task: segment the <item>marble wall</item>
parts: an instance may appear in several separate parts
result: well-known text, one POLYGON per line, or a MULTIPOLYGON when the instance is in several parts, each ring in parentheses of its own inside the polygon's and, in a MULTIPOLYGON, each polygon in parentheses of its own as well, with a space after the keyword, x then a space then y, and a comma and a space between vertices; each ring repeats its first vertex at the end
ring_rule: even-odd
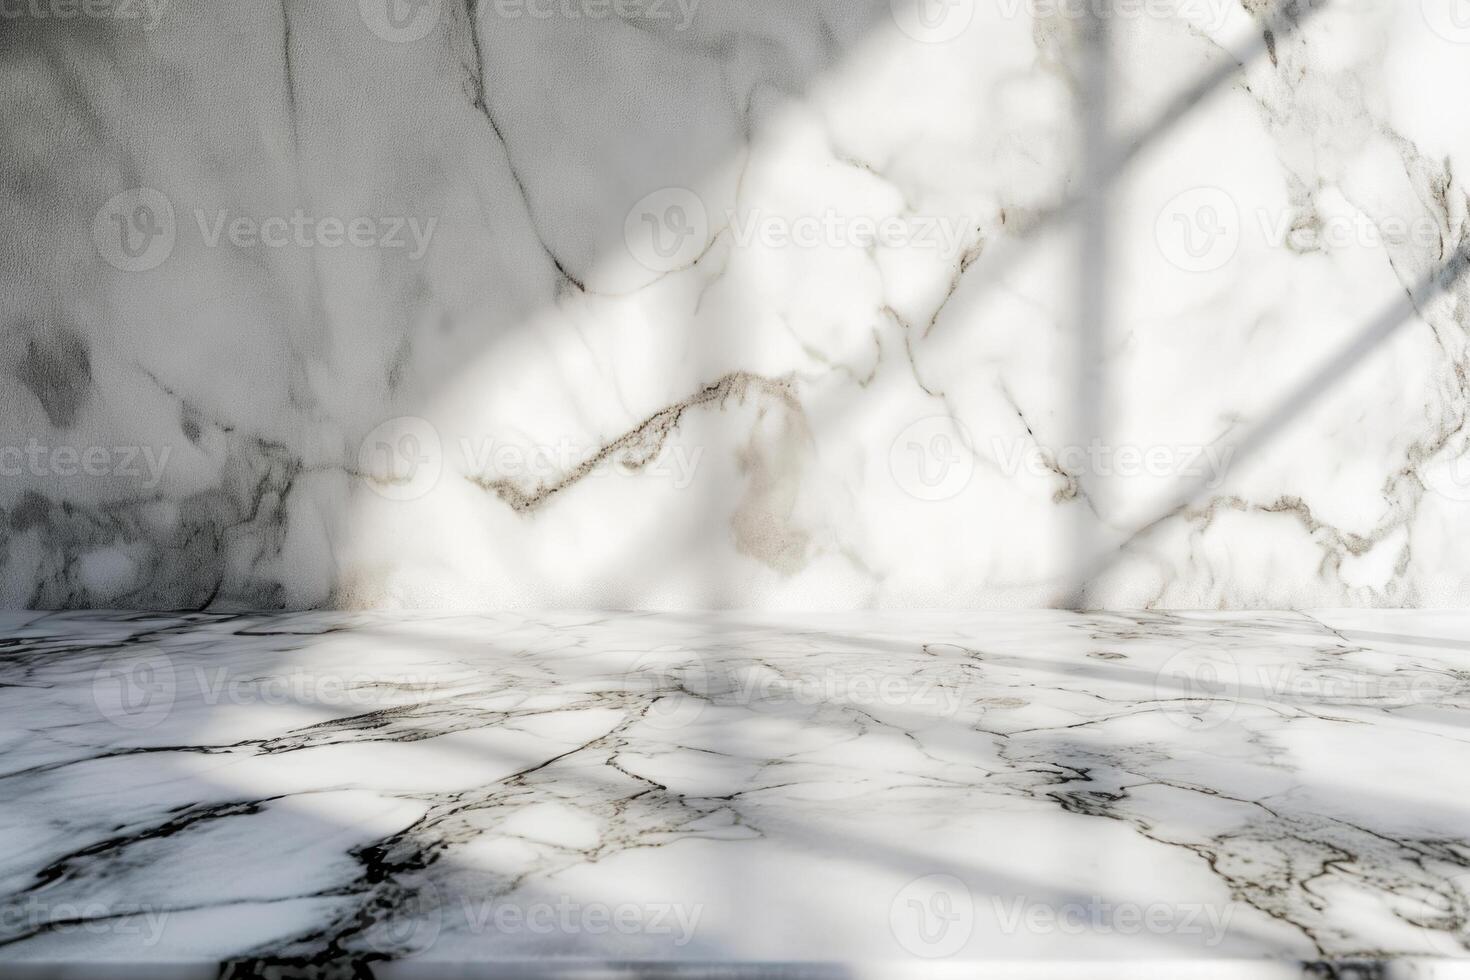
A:
POLYGON ((2 0, 0 226, 6 288, 0 294, 0 605, 53 607, 998 606, 1231 607, 1461 605, 1470 597, 1466 344, 1470 291, 1456 261, 1466 243, 1470 10, 1458 0, 81 0, 2 0))

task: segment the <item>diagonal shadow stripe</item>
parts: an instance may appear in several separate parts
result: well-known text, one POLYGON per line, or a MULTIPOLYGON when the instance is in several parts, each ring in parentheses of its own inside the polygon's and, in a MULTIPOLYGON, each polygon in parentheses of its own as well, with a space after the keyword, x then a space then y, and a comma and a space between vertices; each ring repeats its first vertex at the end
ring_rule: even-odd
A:
MULTIPOLYGON (((1470 243, 1459 249, 1445 265, 1427 275, 1379 313, 1345 345, 1284 399, 1236 444, 1233 466, 1263 450, 1295 420, 1320 399, 1353 367, 1407 324, 1423 317, 1422 308, 1456 283, 1470 263, 1470 243)), ((1080 604, 1085 604, 1088 585, 1112 568, 1126 551, 1158 527, 1181 513, 1208 491, 1212 476, 1205 474, 1184 482, 1157 515, 1135 529, 1121 542, 1090 564, 1080 577, 1073 597, 1080 604)))

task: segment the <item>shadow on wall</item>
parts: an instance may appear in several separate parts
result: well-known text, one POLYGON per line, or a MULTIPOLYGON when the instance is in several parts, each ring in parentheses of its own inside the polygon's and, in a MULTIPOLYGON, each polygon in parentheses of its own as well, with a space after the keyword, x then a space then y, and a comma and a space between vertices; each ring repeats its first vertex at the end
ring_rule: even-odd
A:
MULTIPOLYGON (((596 289, 646 287, 656 275, 639 265, 599 272, 597 258, 622 241, 626 214, 640 196, 738 166, 746 143, 763 122, 889 15, 887 3, 737 4, 630 4, 625 17, 594 3, 577 18, 533 4, 362 4, 148 5, 137 19, 20 18, 0 43, 13 98, 7 109, 6 252, 13 268, 32 270, 6 294, 6 366, 20 384, 7 390, 7 441, 40 443, 44 466, 6 484, 8 605, 273 606, 381 600, 388 554, 376 540, 358 567, 345 569, 374 481, 392 483, 398 472, 373 472, 371 430, 391 416, 423 416, 471 363, 490 362, 489 394, 530 386, 530 400, 475 407, 493 420, 480 441, 508 441, 558 413, 553 426, 587 429, 568 457, 585 453, 607 424, 578 418, 611 402, 626 416, 705 375, 697 337, 659 351, 650 335, 629 352, 630 367, 659 379, 651 391, 625 394, 609 365, 563 363, 640 329, 636 309, 618 313, 625 329, 579 338, 580 327, 605 316, 596 289), (97 471, 54 473, 51 445, 102 446, 97 471), (590 370, 596 377, 557 376, 566 366, 590 370)), ((503 551, 503 570, 531 578, 500 533, 478 551, 503 551)), ((510 521, 523 520, 483 487, 474 491, 510 521)), ((748 384, 729 379, 711 400, 743 396, 748 384)), ((758 400, 782 391, 783 381, 753 382, 758 400)), ((661 436, 679 423, 677 408, 657 422, 661 436)))
MULTIPOLYGON (((1113 406, 1099 358, 1108 325, 1109 189, 1124 170, 1198 105, 1284 46, 1319 6, 1287 7, 1213 62, 1138 125, 1107 108, 1110 51, 1106 22, 963 4, 836 2, 572 4, 330 3, 145 5, 136 20, 24 18, 0 42, 8 90, 4 255, 27 274, 0 301, 5 322, 5 439, 40 453, 4 486, 6 605, 192 608, 340 606, 725 606, 745 603, 1092 604, 1090 586, 1124 550, 1205 490, 1185 482, 1147 519, 1121 522, 1060 468, 1027 481, 1004 469, 984 437, 1081 444, 1106 430, 1113 406), (939 247, 919 249, 873 238, 895 216, 902 238, 924 223, 939 247), (903 473, 904 455, 938 447, 945 467, 903 473), (1009 350, 987 346, 1000 322, 1009 350)), ((1444 283, 1433 273, 1260 422, 1245 445, 1264 446, 1444 283)), ((1147 28, 1192 37, 1183 20, 1147 28)))

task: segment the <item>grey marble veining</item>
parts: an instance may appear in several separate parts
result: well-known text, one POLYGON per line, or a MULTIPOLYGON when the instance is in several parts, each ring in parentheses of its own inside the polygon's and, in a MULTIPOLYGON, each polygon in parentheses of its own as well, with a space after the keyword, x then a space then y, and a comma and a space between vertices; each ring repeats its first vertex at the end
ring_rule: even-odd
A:
POLYGON ((0 35, 0 256, 0 604, 48 608, 794 608, 909 607, 1258 608, 1462 606, 1470 597, 1466 436, 1466 132, 1460 106, 1470 45, 1457 0, 208 0, 7 0, 0 35))
POLYGON ((745 965, 753 976, 1039 976, 1084 959, 1094 975, 1252 977, 1347 975, 1454 976, 1470 952, 1470 807, 1463 759, 1470 708, 1470 617, 1431 613, 1123 614, 605 615, 562 613, 529 616, 8 614, 0 660, 4 771, 0 775, 0 964, 173 962, 326 971, 356 962, 380 977, 500 969, 530 962, 546 975, 631 961, 673 976, 745 965), (758 964, 809 964, 794 974, 758 964))

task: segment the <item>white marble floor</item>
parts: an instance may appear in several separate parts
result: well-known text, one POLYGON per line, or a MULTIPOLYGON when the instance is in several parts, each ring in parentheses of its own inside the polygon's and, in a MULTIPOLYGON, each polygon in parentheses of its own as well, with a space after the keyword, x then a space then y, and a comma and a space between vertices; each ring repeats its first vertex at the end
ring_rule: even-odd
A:
POLYGON ((1147 976, 1458 976, 1470 947, 1470 614, 1362 611, 1240 614, 1006 613, 403 616, 12 613, 0 617, 0 963, 11 969, 134 964, 248 976, 267 964, 280 975, 452 975, 1147 976))

